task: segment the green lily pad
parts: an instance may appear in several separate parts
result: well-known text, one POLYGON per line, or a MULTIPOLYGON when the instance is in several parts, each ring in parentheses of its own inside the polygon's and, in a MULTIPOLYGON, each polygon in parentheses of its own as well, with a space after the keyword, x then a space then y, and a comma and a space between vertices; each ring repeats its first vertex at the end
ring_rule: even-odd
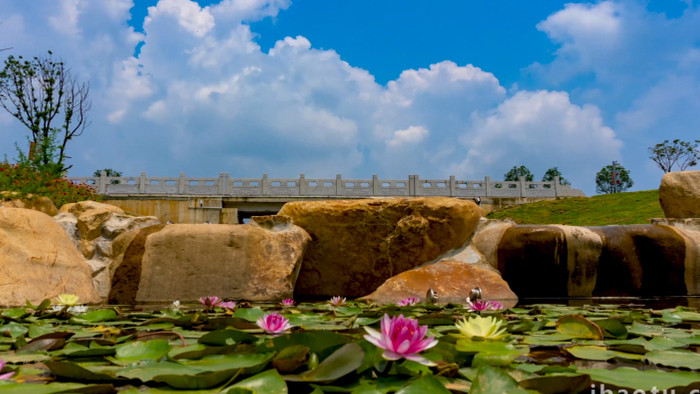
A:
POLYGON ((520 386, 526 389, 534 390, 540 393, 583 393, 585 390, 590 389, 591 379, 589 375, 576 373, 560 373, 530 378, 519 381, 520 386))
POLYGON ((566 347, 565 350, 577 358, 588 360, 600 360, 598 361, 609 360, 618 357, 628 359, 641 360, 645 357, 639 354, 619 352, 620 351, 609 350, 605 347, 599 346, 584 345, 582 346, 576 346, 566 347))
POLYGON ((161 375, 172 375, 177 374, 188 375, 186 374, 193 375, 205 371, 201 369, 186 366, 176 362, 166 361, 149 361, 138 362, 130 367, 123 368, 118 371, 118 375, 125 378, 134 379, 138 379, 144 382, 152 381, 154 377, 161 375))
POLYGON ((694 383, 700 382, 700 375, 694 372, 682 371, 667 372, 660 370, 640 370, 629 367, 622 367, 614 369, 579 369, 579 372, 589 374, 594 381, 614 385, 622 388, 649 391, 655 388, 658 390, 667 390, 674 387, 685 387, 694 383))
POLYGON ((265 312, 260 308, 240 308, 235 311, 233 316, 239 318, 245 319, 247 321, 252 322, 256 322, 260 318, 264 316, 265 312))
POLYGON ((151 360, 156 360, 162 358, 170 351, 171 347, 167 340, 163 339, 156 339, 158 340, 146 341, 135 341, 123 344, 117 345, 116 348, 115 358, 120 361, 127 361, 125 362, 137 361, 146 359, 151 360))
POLYGON ((599 326, 591 321, 579 315, 563 315, 556 322, 556 328, 559 332, 572 338, 591 339, 599 340, 603 338, 603 332, 599 326))
POLYGON ((241 368, 232 368, 215 371, 208 371, 195 374, 187 374, 179 373, 175 374, 157 375, 152 378, 153 381, 167 384, 171 387, 179 389, 193 390, 208 389, 219 385, 229 380, 235 375, 241 372, 241 368))
POLYGON ((114 389, 112 385, 108 384, 104 385, 100 384, 94 385, 89 385, 78 383, 57 383, 43 384, 21 383, 17 383, 9 381, 0 381, 0 391, 13 393, 16 394, 38 394, 61 393, 111 393, 114 389))
POLYGON ((326 331, 313 331, 309 332, 303 332, 287 334, 275 337, 258 346, 259 351, 280 351, 288 346, 297 345, 304 345, 309 347, 311 353, 316 353, 320 355, 326 349, 336 347, 352 341, 353 339, 345 335, 326 331))
POLYGON ((81 324, 101 322, 112 320, 117 317, 117 312, 113 309, 98 309, 74 316, 71 320, 74 323, 81 324))
POLYGON ((10 322, 1 326, 0 327, 0 333, 4 334, 12 338, 16 338, 27 333, 29 328, 21 324, 14 322, 10 322))
POLYGON ((637 337, 632 339, 616 340, 607 340, 604 342, 608 349, 628 353, 645 354, 647 351, 646 346, 648 345, 648 341, 642 337, 637 337))
POLYGON ((272 369, 273 370, 268 370, 241 381, 233 385, 226 391, 223 393, 232 394, 237 391, 235 390, 244 389, 248 390, 253 394, 260 394, 275 393, 284 394, 288 392, 288 389, 286 383, 276 370, 272 369))
POLYGON ((657 351, 651 351, 645 355, 646 360, 654 364, 658 364, 678 368, 687 368, 695 370, 700 369, 700 354, 688 350, 672 349, 673 350, 657 351))
POLYGON ((293 372, 306 364, 309 354, 309 348, 304 345, 292 345, 284 349, 274 356, 272 362, 275 369, 282 373, 289 373, 293 372))
POLYGON ((569 335, 555 331, 544 334, 539 332, 532 335, 525 336, 522 341, 522 343, 530 345, 539 346, 557 346, 570 343, 573 338, 569 335))
POLYGON ((486 365, 482 365, 477 370, 477 374, 472 382, 470 394, 482 394, 505 393, 511 394, 538 393, 535 391, 523 389, 509 374, 502 369, 486 365))
POLYGON ((627 329, 623 323, 620 318, 608 318, 606 319, 594 320, 596 321, 592 322, 600 327, 605 337, 617 338, 618 339, 623 339, 627 337, 628 333, 627 329))
POLYGON ((661 326, 643 324, 635 321, 628 330, 630 334, 633 334, 650 338, 654 336, 664 336, 668 338, 678 339, 679 338, 689 338, 698 335, 697 332, 661 326))
POLYGON ((54 331, 53 327, 49 327, 41 325, 41 326, 36 324, 33 324, 29 325, 27 334, 29 338, 35 338, 44 335, 49 334, 54 332, 54 331))
POLYGON ((110 374, 94 372, 75 363, 69 362, 45 361, 44 363, 51 371, 55 375, 67 379, 82 381, 112 381, 114 382, 121 381, 127 380, 110 374))
POLYGON ((396 390, 396 394, 410 394, 437 393, 435 394, 443 393, 447 394, 451 393, 435 376, 428 374, 429 375, 424 375, 409 384, 405 387, 397 391, 396 390))
POLYGON ((220 346, 231 345, 237 343, 249 343, 257 341, 258 338, 242 331, 231 329, 226 329, 222 330, 217 330, 208 333, 199 338, 198 342, 207 345, 220 346))
POLYGON ((519 349, 509 343, 498 341, 482 341, 458 340, 455 349, 461 352, 469 353, 476 352, 472 364, 475 367, 484 364, 496 366, 504 366, 511 363, 522 354, 527 353, 528 349, 519 349))
POLYGON ((61 350, 56 352, 56 354, 60 354, 66 357, 82 357, 105 356, 110 356, 115 354, 116 350, 114 346, 104 346, 92 341, 88 346, 86 346, 73 342, 69 342, 61 350))
POLYGON ((45 360, 49 360, 51 357, 48 355, 40 353, 32 353, 30 354, 3 354, 0 358, 1 358, 8 363, 17 364, 25 363, 40 362, 45 360))
POLYGON ((6 309, 1 312, 0 311, 0 316, 7 317, 15 319, 19 319, 22 317, 26 314, 26 308, 24 307, 19 307, 21 308, 16 308, 6 309))
POLYGON ((207 356, 198 360, 180 360, 181 364, 201 371, 216 371, 225 370, 233 368, 241 368, 245 369, 244 373, 255 373, 254 370, 257 367, 264 367, 272 358, 275 353, 266 353, 238 354, 233 353, 231 354, 207 356))
POLYGON ((364 353, 361 347, 356 343, 349 343, 344 345, 325 359, 314 369, 298 375, 287 375, 283 376, 286 381, 303 382, 329 382, 337 379, 357 369, 362 365, 364 358, 364 353))
POLYGON ((686 343, 676 340, 669 338, 659 336, 655 336, 645 344, 644 348, 650 351, 659 350, 668 350, 668 349, 685 347, 686 343))

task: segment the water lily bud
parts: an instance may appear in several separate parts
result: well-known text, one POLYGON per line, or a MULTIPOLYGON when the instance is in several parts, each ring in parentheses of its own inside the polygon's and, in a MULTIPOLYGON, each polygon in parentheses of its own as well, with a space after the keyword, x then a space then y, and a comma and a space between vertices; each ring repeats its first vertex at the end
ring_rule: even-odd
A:
POLYGON ((315 353, 311 353, 311 354, 308 359, 307 364, 308 369, 311 370, 315 369, 318 366, 319 362, 318 355, 315 353))

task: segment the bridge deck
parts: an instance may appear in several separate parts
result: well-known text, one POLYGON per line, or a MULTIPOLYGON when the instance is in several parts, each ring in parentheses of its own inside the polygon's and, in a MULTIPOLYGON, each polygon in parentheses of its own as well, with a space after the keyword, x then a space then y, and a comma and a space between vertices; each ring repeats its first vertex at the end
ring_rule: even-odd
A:
POLYGON ((269 178, 266 173, 260 178, 230 178, 229 173, 222 173, 216 178, 193 178, 181 173, 179 177, 149 177, 144 173, 137 177, 108 177, 103 174, 99 177, 74 177, 68 178, 71 182, 93 185, 99 193, 108 196, 143 195, 173 197, 177 196, 268 197, 351 198, 441 196, 463 198, 489 197, 508 198, 548 198, 585 196, 583 192, 565 185, 560 185, 558 178, 551 182, 495 181, 486 176, 484 180, 457 180, 453 175, 446 179, 420 179, 418 175, 410 175, 407 179, 399 180, 395 179, 387 180, 379 179, 376 174, 370 179, 344 179, 338 174, 336 178, 320 179, 307 179, 303 174, 298 178, 269 178))

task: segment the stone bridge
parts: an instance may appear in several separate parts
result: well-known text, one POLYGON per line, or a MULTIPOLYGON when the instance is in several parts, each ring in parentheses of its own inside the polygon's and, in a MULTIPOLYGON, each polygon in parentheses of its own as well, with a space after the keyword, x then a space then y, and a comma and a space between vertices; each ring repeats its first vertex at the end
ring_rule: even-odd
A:
POLYGON ((283 204, 290 201, 311 200, 440 196, 478 200, 486 211, 503 206, 563 197, 584 197, 583 191, 559 184, 558 178, 551 182, 504 181, 494 181, 487 177, 482 180, 457 180, 453 175, 446 179, 422 179, 417 175, 409 175, 407 179, 379 179, 376 174, 370 179, 345 179, 339 174, 335 178, 319 179, 306 178, 303 173, 297 178, 269 178, 266 173, 260 178, 231 178, 228 173, 220 173, 218 178, 193 178, 181 173, 179 177, 152 177, 142 173, 137 177, 108 177, 103 173, 98 177, 69 177, 70 182, 90 184, 103 196, 106 202, 120 207, 128 212, 139 215, 158 216, 163 222, 184 223, 241 223, 251 216, 277 213, 283 204))

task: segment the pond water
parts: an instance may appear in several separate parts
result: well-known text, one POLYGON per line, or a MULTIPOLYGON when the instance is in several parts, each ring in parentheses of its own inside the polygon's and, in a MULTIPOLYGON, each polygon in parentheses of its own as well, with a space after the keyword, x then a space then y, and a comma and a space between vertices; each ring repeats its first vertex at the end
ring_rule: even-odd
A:
POLYGON ((601 305, 616 305, 620 307, 660 309, 673 308, 678 306, 696 308, 700 308, 700 296, 664 296, 662 297, 589 297, 567 298, 525 298, 518 301, 518 306, 525 306, 539 304, 548 304, 574 306, 601 305))

